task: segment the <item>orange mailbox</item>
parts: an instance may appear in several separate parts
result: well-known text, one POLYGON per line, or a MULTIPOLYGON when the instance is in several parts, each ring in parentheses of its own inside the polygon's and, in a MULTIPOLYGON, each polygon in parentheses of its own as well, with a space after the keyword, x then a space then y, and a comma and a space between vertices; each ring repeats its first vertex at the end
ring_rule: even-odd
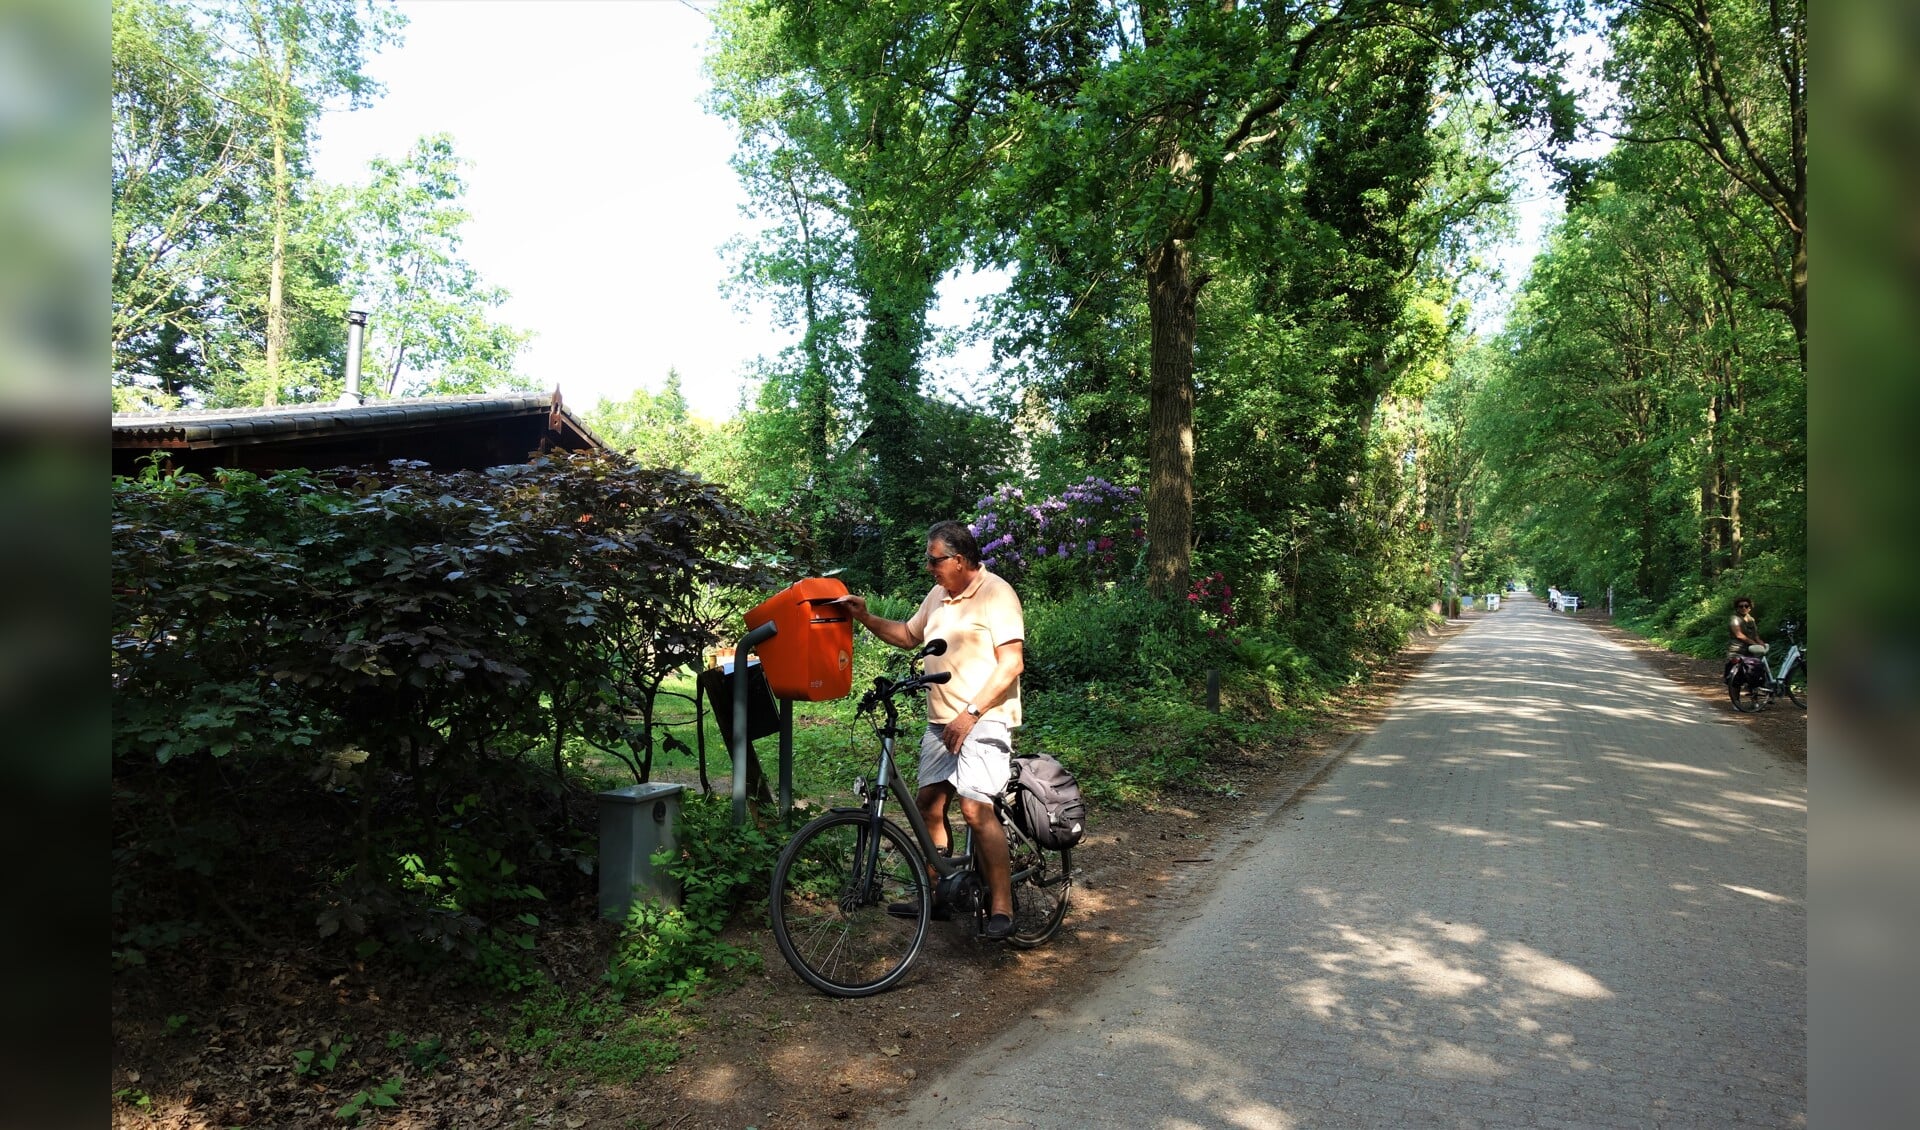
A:
POLYGON ((853 627, 851 617, 845 609, 825 603, 847 594, 844 584, 832 578, 804 578, 749 611, 744 618, 749 631, 772 621, 777 633, 756 648, 773 694, 781 698, 804 701, 822 701, 843 698, 851 691, 853 627))

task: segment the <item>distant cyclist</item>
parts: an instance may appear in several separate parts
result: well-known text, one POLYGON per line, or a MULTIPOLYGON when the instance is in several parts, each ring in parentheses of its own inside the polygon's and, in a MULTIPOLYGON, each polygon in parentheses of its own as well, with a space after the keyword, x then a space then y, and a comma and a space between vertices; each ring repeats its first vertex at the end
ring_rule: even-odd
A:
POLYGON ((1765 655, 1768 647, 1761 637, 1753 613, 1753 604, 1750 598, 1742 596, 1735 598, 1729 624, 1730 636, 1727 653, 1727 673, 1731 675, 1736 662, 1744 657, 1765 655))

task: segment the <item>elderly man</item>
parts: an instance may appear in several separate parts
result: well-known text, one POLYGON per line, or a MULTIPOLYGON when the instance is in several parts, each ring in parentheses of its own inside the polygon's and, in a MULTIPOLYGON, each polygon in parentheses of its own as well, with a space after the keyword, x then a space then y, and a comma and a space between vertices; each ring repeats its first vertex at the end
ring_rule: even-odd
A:
MULTIPOLYGON (((874 635, 893 646, 912 649, 931 639, 946 639, 946 652, 927 661, 928 670, 952 672, 948 682, 930 687, 927 729, 920 748, 917 802, 937 849, 949 851, 948 806, 956 793, 989 894, 989 915, 984 933, 988 939, 1005 939, 1013 929, 1008 845, 994 813, 993 800, 1007 782, 1011 768, 1012 730, 1022 724, 1019 678, 1024 668, 1024 626, 1020 600, 1009 583, 983 567, 977 540, 963 523, 948 521, 934 525, 928 535, 926 561, 936 583, 908 621, 892 621, 869 613, 865 598, 852 594, 837 601, 874 635)), ((891 912, 915 914, 918 908, 904 906, 891 912)))

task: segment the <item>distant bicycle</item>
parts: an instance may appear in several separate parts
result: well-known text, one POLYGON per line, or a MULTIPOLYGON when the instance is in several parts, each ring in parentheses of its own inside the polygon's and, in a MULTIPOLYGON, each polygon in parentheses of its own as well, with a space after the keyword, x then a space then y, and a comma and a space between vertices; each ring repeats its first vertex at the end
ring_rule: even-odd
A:
MULTIPOLYGON (((972 855, 970 829, 955 856, 940 855, 893 758, 900 730, 896 697, 948 680, 948 671, 893 680, 880 676, 862 699, 857 713, 884 715, 876 728, 881 744, 873 779, 855 782, 860 807, 835 808, 798 830, 777 861, 770 887, 770 919, 777 946, 797 975, 820 991, 839 997, 865 997, 893 987, 906 973, 920 951, 931 919, 951 917, 971 925, 976 936, 983 929, 988 909, 986 886, 972 855), (910 829, 904 831, 884 813, 889 796, 897 800, 910 829)), ((1071 851, 1040 848, 1015 822, 1011 783, 994 801, 1008 844, 1014 902, 1014 930, 1007 940, 1015 948, 1033 948, 1051 939, 1061 925, 1071 895, 1071 851)), ((935 639, 919 655, 938 654, 946 643, 935 639)))
POLYGON ((1807 649, 1797 641, 1798 623, 1788 620, 1780 626, 1789 643, 1776 668, 1769 665, 1765 657, 1752 657, 1752 662, 1742 662, 1741 667, 1727 682, 1729 695, 1735 710, 1742 712, 1753 712, 1771 704, 1777 696, 1783 695, 1804 710, 1807 705, 1807 649))

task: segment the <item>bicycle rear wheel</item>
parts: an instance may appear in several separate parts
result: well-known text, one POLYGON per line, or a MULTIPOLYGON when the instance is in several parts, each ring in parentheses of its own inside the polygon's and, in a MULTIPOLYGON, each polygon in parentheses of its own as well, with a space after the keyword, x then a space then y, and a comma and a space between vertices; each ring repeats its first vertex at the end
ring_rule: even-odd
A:
POLYGON ((1071 885, 1071 849, 1054 851, 1041 848, 1014 834, 1009 836, 1013 882, 1014 926, 1008 942, 1016 948, 1032 948, 1047 942, 1059 929, 1070 901, 1071 885))
POLYGON ((1796 661, 1792 670, 1788 672, 1782 681, 1785 693, 1795 704, 1803 709, 1807 708, 1807 665, 1804 658, 1796 661))
POLYGON ((909 839, 898 827, 885 819, 876 824, 864 811, 825 814, 802 828, 784 850, 775 866, 770 891, 770 919, 776 942, 784 957, 802 979, 827 994, 843 997, 867 996, 890 988, 904 976, 924 942, 932 905, 923 860, 909 839), (890 903, 918 909, 908 917, 889 914, 890 903), (877 828, 877 852, 868 851, 877 828))

